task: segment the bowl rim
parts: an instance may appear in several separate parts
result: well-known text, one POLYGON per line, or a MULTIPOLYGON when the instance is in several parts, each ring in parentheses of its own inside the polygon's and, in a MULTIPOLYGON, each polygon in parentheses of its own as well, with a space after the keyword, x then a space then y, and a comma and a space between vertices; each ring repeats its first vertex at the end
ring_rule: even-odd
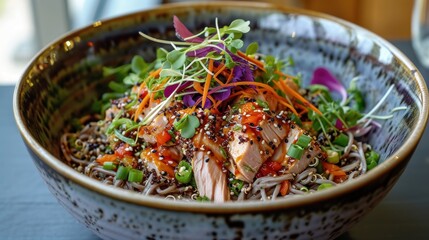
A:
POLYGON ((36 61, 54 45, 59 45, 67 39, 71 39, 83 32, 96 28, 95 24, 84 27, 67 33, 52 42, 36 54, 28 64, 22 76, 15 87, 13 99, 13 110, 16 124, 25 143, 38 158, 65 178, 80 186, 109 198, 136 205, 165 210, 185 212, 219 214, 246 213, 272 211, 282 209, 291 209, 313 204, 323 201, 328 201, 350 193, 364 187, 374 181, 380 176, 384 175, 403 162, 407 163, 423 134, 428 118, 428 106, 429 102, 427 86, 421 74, 413 63, 398 49, 386 40, 368 30, 349 22, 323 13, 302 9, 269 3, 251 2, 214 1, 210 2, 175 3, 162 5, 158 7, 116 17, 101 21, 101 24, 107 24, 135 17, 142 14, 162 12, 167 10, 171 11, 175 9, 182 10, 193 8, 235 8, 239 7, 254 8, 266 10, 274 10, 278 12, 304 15, 314 18, 323 19, 336 22, 348 28, 352 28, 361 34, 371 38, 375 42, 389 50, 414 77, 420 92, 419 97, 422 107, 414 128, 402 146, 397 150, 381 164, 361 177, 327 190, 311 194, 312 196, 300 196, 261 203, 260 201, 213 203, 208 203, 177 201, 173 202, 167 199, 143 196, 137 193, 112 187, 79 173, 43 148, 31 135, 23 120, 19 110, 20 91, 25 83, 25 78, 36 61))

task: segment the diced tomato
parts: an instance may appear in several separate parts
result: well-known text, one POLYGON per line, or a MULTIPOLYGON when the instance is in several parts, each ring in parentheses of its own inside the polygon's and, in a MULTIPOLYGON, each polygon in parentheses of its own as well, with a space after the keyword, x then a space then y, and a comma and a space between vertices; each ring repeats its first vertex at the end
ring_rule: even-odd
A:
POLYGON ((118 158, 115 154, 106 154, 102 156, 96 160, 100 165, 102 165, 106 162, 117 162, 118 158))
POLYGON ((263 176, 272 175, 277 175, 279 170, 283 169, 282 168, 282 166, 280 163, 269 160, 266 160, 261 166, 257 174, 256 173, 256 178, 265 177, 263 176))
POLYGON ((241 107, 241 108, 242 113, 248 113, 246 114, 253 112, 255 108, 255 106, 253 102, 248 102, 244 104, 241 107))
POLYGON ((279 162, 271 161, 267 161, 267 163, 268 167, 269 167, 273 170, 277 172, 278 171, 282 168, 282 166, 279 162))
POLYGON ((141 98, 139 99, 143 99, 148 93, 147 89, 146 88, 142 90, 141 89, 140 95, 139 97, 141 98))
POLYGON ((156 135, 156 138, 158 146, 164 145, 166 143, 170 140, 171 140, 171 135, 167 132, 169 131, 165 130, 160 133, 161 134, 156 135))
POLYGON ((121 144, 115 151, 115 155, 119 157, 120 158, 124 158, 124 156, 133 156, 133 152, 129 150, 129 145, 125 143, 126 144, 121 144))
POLYGON ((248 113, 245 115, 243 115, 242 122, 242 124, 249 124, 255 126, 257 126, 259 123, 263 118, 263 113, 259 112, 254 112, 252 113, 248 113))

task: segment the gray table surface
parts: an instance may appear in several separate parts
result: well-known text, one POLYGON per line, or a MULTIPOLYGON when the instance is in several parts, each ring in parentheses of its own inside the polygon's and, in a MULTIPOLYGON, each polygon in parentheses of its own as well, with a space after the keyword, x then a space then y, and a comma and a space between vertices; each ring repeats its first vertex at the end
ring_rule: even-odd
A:
MULTIPOLYGON (((97 236, 80 224, 60 206, 48 190, 38 173, 20 137, 13 118, 12 107, 13 86, 0 86, 0 95, 0 150, 0 239, 97 239, 97 236)), ((422 140, 416 150, 407 168, 388 196, 358 224, 338 239, 429 239, 429 187, 425 184, 429 183, 429 149, 427 145, 429 138, 429 133, 426 129, 422 140)), ((418 62, 409 41, 395 41, 394 44, 398 47, 414 62, 425 77, 429 82, 429 70, 421 67, 418 62)))

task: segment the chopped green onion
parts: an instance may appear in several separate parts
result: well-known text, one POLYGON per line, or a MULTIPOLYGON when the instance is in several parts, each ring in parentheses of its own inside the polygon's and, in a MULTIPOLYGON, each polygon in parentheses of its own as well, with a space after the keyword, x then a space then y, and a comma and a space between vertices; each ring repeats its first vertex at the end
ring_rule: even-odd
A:
POLYGON ((304 150, 301 146, 294 144, 292 144, 289 149, 287 153, 287 155, 293 158, 297 159, 301 159, 302 156, 304 152, 304 150))
POLYGON ((126 180, 128 176, 130 169, 128 167, 120 166, 117 171, 116 175, 116 179, 121 180, 126 180))
POLYGON ((103 169, 109 170, 113 170, 116 169, 117 165, 112 162, 104 162, 103 167, 103 169))
POLYGON ((221 153, 223 158, 226 159, 227 159, 228 156, 226 151, 223 147, 219 147, 219 149, 221 153))
POLYGON ((296 143, 297 145, 303 147, 301 148, 305 148, 308 147, 309 143, 310 143, 312 138, 309 136, 302 134, 298 139, 296 143))
POLYGON ((211 200, 206 196, 198 196, 196 199, 196 201, 201 202, 208 202, 211 200))
POLYGON ((131 169, 129 172, 128 179, 129 182, 141 182, 143 179, 143 172, 139 170, 135 169, 131 169))
POLYGON ((337 164, 339 162, 340 158, 339 154, 338 153, 338 152, 331 150, 327 149, 329 150, 326 151, 328 155, 328 157, 327 161, 330 163, 337 164))
POLYGON ((238 131, 242 129, 242 126, 239 124, 237 124, 233 126, 232 130, 234 131, 238 131))
POLYGON ((302 126, 302 122, 300 118, 296 115, 292 113, 290 117, 291 117, 291 120, 297 124, 297 125, 301 127, 302 126))
POLYGON ((327 189, 332 187, 334 186, 330 183, 323 183, 319 185, 317 189, 317 191, 324 190, 322 189, 327 189))
POLYGON ((241 190, 244 185, 244 182, 243 181, 238 179, 235 179, 230 182, 230 186, 229 186, 231 191, 233 192, 235 196, 238 196, 240 194, 241 190))
POLYGON ((333 144, 334 144, 344 147, 346 147, 347 146, 349 141, 349 137, 345 134, 343 133, 341 133, 334 139, 333 144))
POLYGON ((376 152, 372 150, 371 151, 366 153, 365 156, 366 156, 367 170, 371 170, 372 169, 376 166, 378 165, 379 158, 379 154, 376 152))
POLYGON ((192 170, 192 166, 186 161, 182 161, 178 164, 177 169, 177 171, 175 175, 176 180, 181 183, 186 184, 187 184, 191 181, 193 174, 192 170))
POLYGON ((308 192, 309 191, 307 187, 304 186, 299 189, 299 190, 304 192, 308 192))
POLYGON ((260 99, 256 99, 257 104, 263 108, 265 109, 269 109, 269 106, 267 102, 260 99))

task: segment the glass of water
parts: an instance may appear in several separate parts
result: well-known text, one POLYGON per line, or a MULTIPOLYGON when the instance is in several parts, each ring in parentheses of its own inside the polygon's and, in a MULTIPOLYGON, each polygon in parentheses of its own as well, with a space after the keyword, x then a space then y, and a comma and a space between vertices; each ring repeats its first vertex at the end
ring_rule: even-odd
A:
POLYGON ((413 47, 418 58, 422 64, 424 66, 429 68, 429 5, 428 0, 415 0, 414 3, 412 18, 411 24, 412 40, 413 47))

